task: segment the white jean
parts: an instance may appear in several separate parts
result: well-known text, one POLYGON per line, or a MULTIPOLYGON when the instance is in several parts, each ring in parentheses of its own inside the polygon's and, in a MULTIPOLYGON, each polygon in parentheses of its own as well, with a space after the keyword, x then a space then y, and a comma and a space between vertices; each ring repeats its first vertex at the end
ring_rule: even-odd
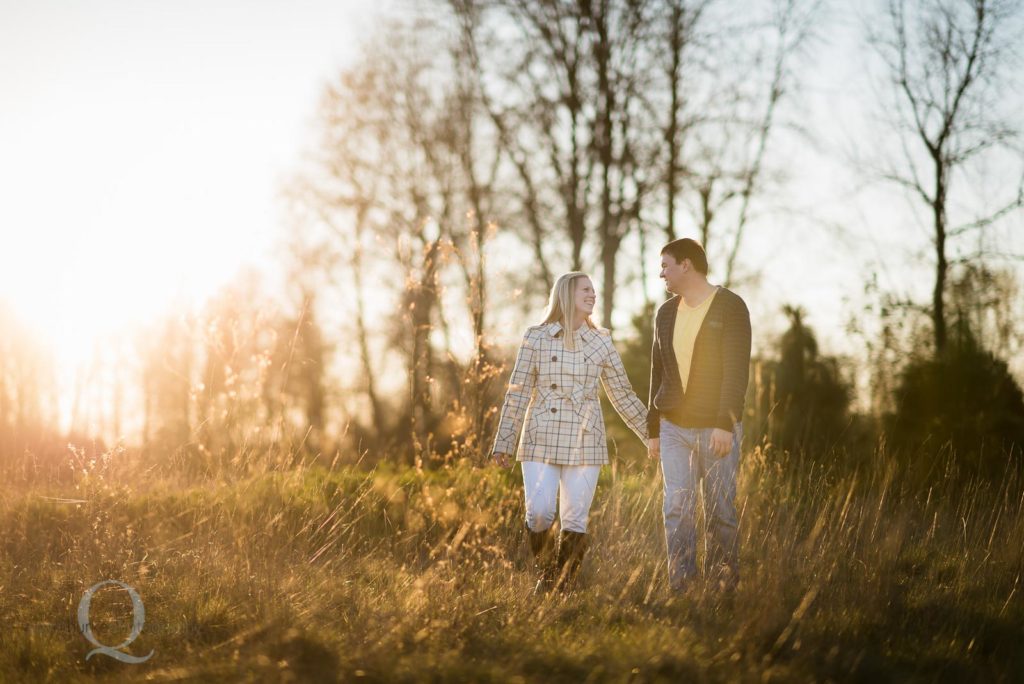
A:
POLYGON ((532 531, 539 532, 550 528, 554 521, 557 503, 560 514, 560 529, 582 533, 586 532, 590 509, 600 472, 601 465, 561 465, 530 461, 521 461, 523 475, 527 524, 532 531))

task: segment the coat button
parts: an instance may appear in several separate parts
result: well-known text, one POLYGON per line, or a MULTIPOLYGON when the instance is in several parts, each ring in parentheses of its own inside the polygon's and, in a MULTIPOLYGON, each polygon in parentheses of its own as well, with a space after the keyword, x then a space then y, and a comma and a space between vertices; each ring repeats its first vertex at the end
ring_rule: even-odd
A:
POLYGON ((551 359, 553 362, 556 361, 557 361, 557 356, 552 356, 551 359))
POLYGON ((552 389, 557 389, 557 384, 553 383, 550 387, 552 389))
POLYGON ((550 409, 551 413, 556 413, 557 411, 557 409, 556 408, 552 408, 550 409))

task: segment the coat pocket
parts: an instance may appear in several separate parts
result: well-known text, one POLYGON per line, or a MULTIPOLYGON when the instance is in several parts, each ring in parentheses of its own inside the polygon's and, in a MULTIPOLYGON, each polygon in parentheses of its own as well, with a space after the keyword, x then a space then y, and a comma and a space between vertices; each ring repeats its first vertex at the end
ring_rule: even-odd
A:
POLYGON ((591 404, 585 413, 584 428, 585 431, 596 437, 603 437, 605 433, 605 428, 601 409, 599 404, 595 405, 591 404))
POLYGON ((546 399, 539 398, 528 409, 525 421, 524 445, 534 446, 537 445, 544 428, 546 421, 546 416, 548 409, 546 399))
POLYGON ((532 444, 551 445, 558 443, 557 432, 559 425, 557 419, 558 413, 561 409, 561 403, 557 397, 551 396, 538 402, 532 410, 531 424, 533 428, 532 444))

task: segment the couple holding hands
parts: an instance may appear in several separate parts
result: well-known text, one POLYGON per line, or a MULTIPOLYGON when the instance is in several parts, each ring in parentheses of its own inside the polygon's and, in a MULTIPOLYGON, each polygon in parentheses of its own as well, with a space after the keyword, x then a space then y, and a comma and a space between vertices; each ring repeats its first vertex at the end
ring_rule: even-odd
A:
POLYGON ((563 274, 554 285, 544 321, 527 329, 508 384, 493 449, 493 459, 501 467, 511 467, 514 452, 523 469, 527 533, 539 578, 535 591, 571 590, 587 546, 587 522, 601 466, 608 463, 607 441, 597 388, 600 381, 615 410, 648 447, 650 458, 660 460, 664 486, 663 508, 670 588, 682 591, 696 575, 698 493, 702 495, 709 537, 709 563, 721 587, 734 588, 738 580, 738 521, 734 501, 742 435, 741 421, 749 370, 751 331, 749 312, 743 300, 730 290, 709 284, 705 251, 695 240, 679 238, 661 249, 661 277, 672 297, 659 307, 655 319, 649 403, 645 405, 634 393, 608 331, 591 322, 597 296, 590 278, 580 271, 563 274), (557 505, 561 531, 557 541, 552 532, 557 505))

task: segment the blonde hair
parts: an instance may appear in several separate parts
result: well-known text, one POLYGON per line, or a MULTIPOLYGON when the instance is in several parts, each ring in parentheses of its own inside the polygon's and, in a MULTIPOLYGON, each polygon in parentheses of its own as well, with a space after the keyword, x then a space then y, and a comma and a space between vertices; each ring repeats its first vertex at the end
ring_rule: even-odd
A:
MULTIPOLYGON (((582 272, 568 272, 560 276, 554 284, 550 293, 548 307, 545 317, 541 324, 560 323, 563 329, 563 345, 568 350, 575 350, 575 338, 573 334, 572 322, 576 314, 575 299, 575 282, 581 278, 589 278, 589 274, 582 272)), ((588 315, 584 322, 592 329, 598 328, 588 315)))

